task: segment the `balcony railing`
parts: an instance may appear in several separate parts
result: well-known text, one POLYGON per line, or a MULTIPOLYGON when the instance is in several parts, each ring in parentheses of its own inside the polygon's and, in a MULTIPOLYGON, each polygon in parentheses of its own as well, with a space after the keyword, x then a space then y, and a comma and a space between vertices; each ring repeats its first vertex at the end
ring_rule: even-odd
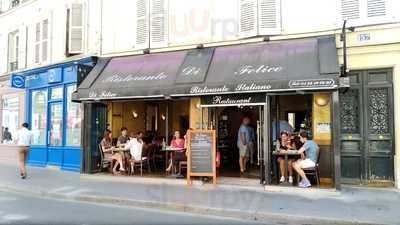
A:
POLYGON ((9 72, 14 71, 18 69, 18 61, 14 61, 16 62, 9 62, 9 72))

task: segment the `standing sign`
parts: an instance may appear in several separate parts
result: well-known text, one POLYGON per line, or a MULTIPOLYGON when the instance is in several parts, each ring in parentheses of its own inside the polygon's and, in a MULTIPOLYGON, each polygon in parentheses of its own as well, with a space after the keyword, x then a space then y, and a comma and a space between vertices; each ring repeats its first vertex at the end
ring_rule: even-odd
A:
POLYGON ((216 135, 215 130, 189 130, 187 136, 188 140, 187 147, 188 164, 187 175, 187 182, 190 186, 192 183, 191 177, 197 176, 206 177, 212 177, 214 187, 216 184, 216 135))

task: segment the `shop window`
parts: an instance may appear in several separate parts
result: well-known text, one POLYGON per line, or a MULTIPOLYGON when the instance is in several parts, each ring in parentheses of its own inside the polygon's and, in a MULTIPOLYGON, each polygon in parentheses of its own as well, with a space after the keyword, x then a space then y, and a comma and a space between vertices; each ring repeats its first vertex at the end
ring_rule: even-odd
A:
POLYGON ((50 129, 49 144, 53 146, 60 146, 62 143, 62 104, 60 103, 52 103, 50 107, 50 113, 51 111, 50 118, 50 129))
POLYGON ((16 135, 16 131, 18 130, 19 124, 19 97, 10 97, 4 96, 2 99, 2 111, 3 109, 2 118, 2 125, 4 128, 8 128, 12 136, 13 141, 14 140, 16 135))
POLYGON ((46 137, 47 115, 47 90, 38 90, 32 92, 31 120, 32 126, 31 124, 33 135, 33 144, 38 145, 45 145, 46 143, 46 137))
POLYGON ((63 87, 55 87, 51 89, 51 100, 53 100, 62 99, 63 97, 63 87))
POLYGON ((76 89, 76 85, 69 85, 71 86, 67 86, 67 108, 66 141, 66 145, 71 146, 79 146, 81 143, 81 111, 81 107, 79 103, 75 103, 71 101, 71 98, 72 94, 76 89))

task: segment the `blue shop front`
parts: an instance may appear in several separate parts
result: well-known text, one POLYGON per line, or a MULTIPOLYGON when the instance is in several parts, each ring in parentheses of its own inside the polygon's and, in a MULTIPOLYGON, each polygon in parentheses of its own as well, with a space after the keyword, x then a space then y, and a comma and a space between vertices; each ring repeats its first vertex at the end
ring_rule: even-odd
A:
POLYGON ((26 101, 26 112, 25 119, 28 122, 33 133, 33 142, 30 148, 28 160, 28 164, 41 167, 50 166, 56 166, 64 170, 80 171, 81 151, 81 130, 82 112, 80 104, 71 101, 72 93, 76 91, 77 86, 95 64, 95 58, 90 57, 39 68, 19 73, 25 77, 26 101))

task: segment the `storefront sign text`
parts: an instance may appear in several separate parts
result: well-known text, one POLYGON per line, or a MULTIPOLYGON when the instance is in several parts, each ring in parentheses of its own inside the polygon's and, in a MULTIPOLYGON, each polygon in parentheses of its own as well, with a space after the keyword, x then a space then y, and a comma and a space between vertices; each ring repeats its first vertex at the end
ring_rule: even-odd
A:
POLYGON ((118 96, 116 95, 118 94, 108 91, 102 91, 99 93, 95 91, 91 91, 90 93, 89 91, 89 98, 110 98, 118 96))
POLYGON ((265 103, 265 94, 247 94, 243 93, 245 94, 220 95, 208 96, 203 96, 201 99, 201 104, 209 106, 210 105, 242 105, 258 103, 265 103))
POLYGON ((200 94, 215 93, 219 93, 228 92, 229 90, 229 88, 224 85, 225 86, 220 87, 216 87, 210 88, 206 86, 203 87, 195 86, 190 89, 190 94, 200 94))
POLYGON ((313 79, 311 80, 293 80, 289 81, 289 87, 292 88, 316 88, 329 87, 333 87, 335 83, 336 82, 332 79, 313 79))
POLYGON ((244 65, 234 72, 235 75, 253 75, 270 73, 274 73, 282 71, 283 68, 280 66, 260 65, 262 66, 244 65))
POLYGON ((184 76, 195 76, 200 74, 201 70, 201 68, 193 66, 187 66, 189 67, 185 67, 182 71, 181 75, 184 76))
POLYGON ((110 77, 106 78, 101 82, 105 83, 118 83, 136 81, 144 81, 163 80, 165 79, 169 76, 162 72, 156 75, 114 75, 110 77))
POLYGON ((261 85, 253 83, 249 84, 241 83, 236 86, 235 91, 258 91, 267 90, 271 89, 271 85, 267 84, 261 85))

